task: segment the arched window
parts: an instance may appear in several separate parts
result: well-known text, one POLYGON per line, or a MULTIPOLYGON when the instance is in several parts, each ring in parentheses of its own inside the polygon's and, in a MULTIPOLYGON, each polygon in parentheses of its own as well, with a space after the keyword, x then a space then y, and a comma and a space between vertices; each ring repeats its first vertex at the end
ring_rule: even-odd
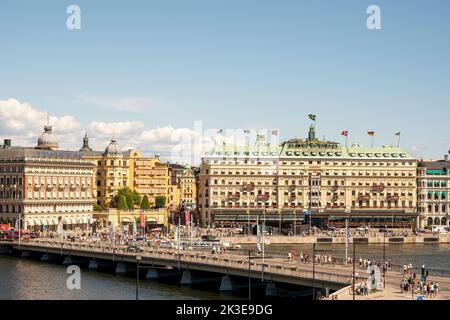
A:
POLYGON ((427 220, 427 225, 430 226, 433 224, 433 220, 430 216, 427 220))
POLYGON ((440 222, 440 218, 436 217, 434 220, 434 224, 436 225, 440 225, 441 223, 440 222))
POLYGON ((447 218, 443 217, 441 220, 441 225, 442 225, 446 226, 447 224, 447 218))

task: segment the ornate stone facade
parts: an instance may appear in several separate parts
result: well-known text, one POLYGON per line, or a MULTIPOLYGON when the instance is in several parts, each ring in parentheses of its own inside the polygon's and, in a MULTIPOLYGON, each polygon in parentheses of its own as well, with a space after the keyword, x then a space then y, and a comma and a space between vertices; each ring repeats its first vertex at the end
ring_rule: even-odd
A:
POLYGON ((390 146, 371 148, 365 148, 358 145, 347 147, 335 142, 319 140, 315 138, 314 126, 311 126, 307 139, 293 139, 285 142, 279 146, 267 144, 263 137, 258 137, 255 146, 218 145, 202 159, 200 179, 202 220, 208 224, 218 221, 244 224, 248 221, 257 221, 264 213, 264 219, 280 226, 290 226, 295 221, 304 221, 304 210, 310 210, 315 223, 342 226, 347 218, 353 225, 391 226, 410 226, 416 223, 417 214, 416 179, 417 161, 401 149, 390 146))
POLYGON ((17 227, 20 219, 22 228, 33 230, 39 230, 48 229, 58 231, 79 227, 86 230, 93 221, 92 217, 94 200, 92 196, 93 176, 94 167, 90 162, 83 160, 79 152, 53 150, 58 143, 53 140, 40 141, 39 148, 7 147, 0 150, 0 222, 7 223, 17 227))

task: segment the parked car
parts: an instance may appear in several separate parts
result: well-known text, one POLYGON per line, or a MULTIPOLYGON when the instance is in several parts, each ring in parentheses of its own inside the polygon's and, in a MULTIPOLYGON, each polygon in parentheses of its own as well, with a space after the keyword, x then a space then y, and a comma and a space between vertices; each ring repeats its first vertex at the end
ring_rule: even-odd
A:
POLYGON ((445 226, 432 226, 432 232, 441 233, 449 233, 449 228, 445 226))
POLYGON ((140 253, 144 251, 139 247, 134 245, 133 245, 129 246, 128 246, 126 250, 127 252, 140 253))

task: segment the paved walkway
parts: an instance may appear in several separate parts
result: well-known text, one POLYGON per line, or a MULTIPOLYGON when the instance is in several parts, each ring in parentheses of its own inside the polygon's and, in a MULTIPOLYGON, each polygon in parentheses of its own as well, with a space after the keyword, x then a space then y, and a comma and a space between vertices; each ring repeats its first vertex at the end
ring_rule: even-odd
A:
MULTIPOLYGON (((415 293, 413 297, 411 292, 407 292, 401 293, 399 288, 395 287, 391 285, 387 285, 386 290, 373 293, 370 293, 366 296, 362 296, 356 295, 354 300, 417 300, 419 295, 415 293)), ((337 293, 338 300, 351 300, 354 298, 350 293, 350 288, 346 287, 337 293)), ((425 300, 450 300, 450 293, 440 291, 438 295, 433 298, 420 296, 425 300)))

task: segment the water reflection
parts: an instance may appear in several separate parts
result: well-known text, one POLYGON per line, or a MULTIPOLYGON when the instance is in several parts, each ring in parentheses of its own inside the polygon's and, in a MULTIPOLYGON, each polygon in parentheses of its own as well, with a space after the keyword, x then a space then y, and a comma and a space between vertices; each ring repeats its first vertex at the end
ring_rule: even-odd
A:
MULTIPOLYGON (((68 276, 63 266, 52 264, 46 264, 36 261, 4 256, 0 256, 0 299, 25 299, 76 300, 93 300, 97 299, 116 300, 135 300, 135 280, 130 277, 116 276, 111 274, 81 269, 81 290, 68 290, 66 284, 68 276)), ((212 292, 149 281, 141 281, 139 291, 140 299, 158 300, 185 299, 236 299, 236 297, 212 292)))

